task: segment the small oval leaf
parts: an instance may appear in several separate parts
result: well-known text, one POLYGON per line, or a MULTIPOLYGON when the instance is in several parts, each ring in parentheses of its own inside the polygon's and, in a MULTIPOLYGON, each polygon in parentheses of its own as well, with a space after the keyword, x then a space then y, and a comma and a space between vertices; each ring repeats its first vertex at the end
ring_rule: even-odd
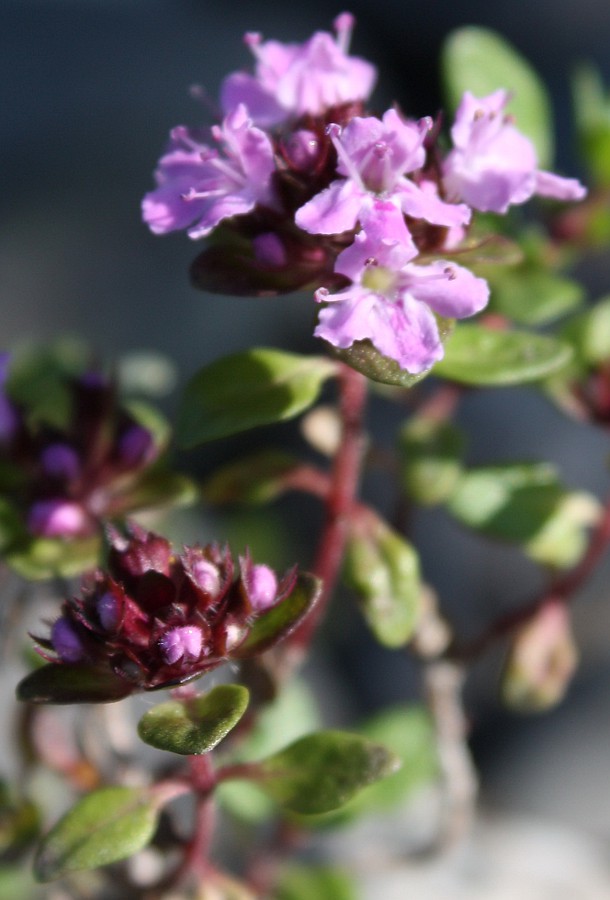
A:
POLYGON ((257 765, 262 777, 258 783, 271 797, 285 809, 302 814, 319 814, 339 808, 349 801, 360 789, 396 771, 400 765, 400 759, 381 744, 374 743, 356 735, 338 731, 325 731, 305 736, 257 765))
POLYGON ((441 64, 448 103, 452 108, 456 109, 465 91, 470 91, 475 97, 483 97, 500 88, 510 91, 513 95, 509 108, 510 113, 515 116, 517 127, 532 140, 536 148, 540 167, 551 165, 553 153, 553 133, 550 106, 546 88, 531 65, 502 37, 494 31, 476 26, 467 26, 457 30, 449 36, 443 48, 441 64))
POLYGON ((71 871, 94 868, 127 858, 148 844, 154 835, 158 814, 158 804, 147 789, 123 787, 108 787, 96 791, 86 796, 62 817, 42 841, 34 862, 35 877, 42 882, 50 881, 71 871))
POLYGON ((463 324, 457 329, 447 343, 444 359, 435 365, 432 374, 465 384, 483 386, 510 386, 538 380, 561 369, 570 362, 573 352, 569 345, 550 337, 522 331, 492 330, 481 325, 463 324))
POLYGON ((39 704, 61 704, 114 702, 132 694, 133 684, 110 671, 83 664, 50 663, 33 671, 21 681, 17 688, 17 698, 22 701, 39 704))
POLYGON ((316 401, 323 383, 337 372, 335 364, 324 357, 296 355, 271 349, 255 348, 254 349, 222 358, 201 369, 187 385, 178 418, 177 439, 182 447, 191 448, 202 443, 239 433, 258 426, 284 421, 298 415, 307 409, 316 401))
POLYGON ((265 651, 289 634, 305 617, 317 602, 320 596, 322 585, 321 580, 309 573, 299 573, 293 590, 284 600, 261 615, 256 619, 245 641, 230 653, 233 659, 247 658, 265 651))
POLYGON ((235 684, 217 686, 207 694, 185 700, 170 701, 157 705, 145 713, 138 725, 138 734, 144 742, 158 749, 185 755, 196 755, 209 752, 232 730, 242 717, 248 705, 249 693, 245 687, 235 684))
POLYGON ((416 552, 408 542, 375 516, 363 523, 358 522, 353 525, 347 544, 344 571, 345 580, 358 595, 362 602, 364 614, 377 639, 388 647, 402 647, 411 636, 417 621, 420 605, 419 559, 416 552))

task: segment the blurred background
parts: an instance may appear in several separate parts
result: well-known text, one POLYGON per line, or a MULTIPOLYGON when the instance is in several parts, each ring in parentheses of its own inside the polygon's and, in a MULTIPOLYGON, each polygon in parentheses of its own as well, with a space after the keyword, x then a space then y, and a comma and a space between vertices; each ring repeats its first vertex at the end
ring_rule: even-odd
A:
MULTIPOLYGON (((186 271, 199 247, 181 233, 157 239, 142 225, 138 211, 142 195, 152 187, 152 173, 172 125, 209 122, 209 112, 189 95, 189 85, 200 84, 213 99, 225 73, 251 64, 241 34, 255 30, 284 41, 304 41, 314 30, 327 30, 341 7, 324 0, 281 5, 260 0, 229 4, 204 0, 0 0, 0 171, 0 332, 4 349, 26 339, 78 334, 90 340, 105 360, 139 349, 165 355, 176 364, 180 385, 205 361, 257 344, 315 353, 311 296, 252 300, 206 295, 191 288, 186 271)), ((467 695, 475 755, 482 774, 484 799, 490 808, 537 816, 605 840, 610 838, 608 756, 610 737, 610 593, 605 572, 598 575, 576 607, 576 625, 584 662, 567 700, 557 711, 531 720, 500 712, 494 690, 500 657, 485 660, 474 672, 467 695)), ((434 115, 442 106, 437 62, 443 38, 459 25, 476 24, 497 29, 533 63, 550 89, 556 117, 557 172, 578 176, 571 126, 570 74, 575 63, 592 60, 610 86, 610 12, 605 0, 457 0, 424 4, 415 0, 354 0, 349 7, 358 19, 351 52, 374 61, 380 73, 373 105, 381 111, 395 99, 410 116, 434 115)), ((552 456, 569 486, 606 493, 608 448, 599 432, 570 424, 532 391, 510 390, 473 394, 465 403, 460 422, 471 432, 470 463, 552 456)), ((465 633, 475 632, 490 611, 527 598, 537 586, 538 572, 510 548, 483 546, 440 514, 428 513, 415 523, 424 571, 465 633)), ((337 697, 356 715, 418 694, 418 674, 401 655, 374 649, 357 615, 341 600, 326 637, 332 649, 322 664, 335 681, 337 697)), ((389 443, 402 415, 381 399, 372 405, 369 424, 389 443)), ((610 290, 610 266, 598 260, 584 273, 592 299, 610 290)), ((364 488, 382 506, 391 502, 381 481, 371 480, 364 488)), ((308 516, 292 521, 296 543, 306 536, 308 516)), ((204 468, 227 451, 222 445, 199 462, 204 468)), ((594 897, 598 894, 580 892, 565 897, 594 897)))

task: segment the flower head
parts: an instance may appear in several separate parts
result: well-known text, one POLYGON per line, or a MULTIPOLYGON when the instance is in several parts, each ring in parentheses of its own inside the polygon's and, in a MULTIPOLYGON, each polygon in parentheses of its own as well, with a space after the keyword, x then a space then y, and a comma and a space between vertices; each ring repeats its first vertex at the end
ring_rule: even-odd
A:
POLYGON ((259 34, 246 34, 245 41, 256 59, 255 74, 234 73, 226 78, 221 89, 221 106, 227 114, 241 103, 246 105, 254 121, 262 127, 275 126, 289 119, 297 119, 305 115, 319 116, 329 109, 343 104, 366 99, 372 91, 376 78, 376 69, 369 63, 347 53, 354 21, 350 14, 343 13, 334 21, 337 38, 326 32, 317 32, 303 44, 284 44, 277 41, 263 42, 259 34))
POLYGON ((449 194, 482 211, 505 213, 510 205, 524 203, 535 194, 561 200, 580 200, 586 195, 586 189, 575 179, 563 178, 537 168, 537 155, 533 144, 514 124, 512 118, 504 112, 511 96, 504 90, 498 90, 485 97, 476 99, 469 91, 465 93, 459 106, 451 133, 454 147, 444 162, 444 183, 449 194))
POLYGON ((230 551, 215 544, 187 547, 178 555, 166 539, 132 524, 126 536, 111 528, 107 531, 110 545, 107 571, 97 570, 84 578, 81 595, 64 602, 60 617, 53 623, 49 638, 37 638, 41 654, 53 664, 82 664, 101 672, 111 673, 124 683, 127 693, 177 684, 217 667, 235 654, 248 636, 259 615, 288 598, 296 585, 296 570, 292 570, 280 579, 267 565, 254 565, 248 555, 241 560, 241 573, 236 575, 230 551))
POLYGON ((393 204, 378 202, 364 221, 364 226, 351 245, 338 256, 336 270, 351 279, 353 284, 332 296, 323 288, 316 291, 316 299, 327 304, 320 312, 315 334, 338 348, 348 348, 356 341, 368 340, 384 355, 396 361, 401 368, 413 374, 421 374, 444 356, 435 313, 444 317, 461 318, 475 314, 486 305, 489 294, 487 283, 460 266, 440 260, 428 265, 416 265, 411 262, 416 253, 405 238, 406 227, 402 216, 393 204))
POLYGON ((211 131, 212 137, 221 147, 221 152, 203 143, 195 133, 184 127, 173 129, 169 149, 161 159, 155 175, 158 187, 144 197, 142 205, 143 219, 154 233, 161 234, 185 228, 192 239, 206 236, 223 220, 248 213, 258 204, 273 205, 272 176, 275 170, 274 151, 269 137, 253 124, 245 105, 239 104, 227 114, 221 126, 214 126, 211 131))

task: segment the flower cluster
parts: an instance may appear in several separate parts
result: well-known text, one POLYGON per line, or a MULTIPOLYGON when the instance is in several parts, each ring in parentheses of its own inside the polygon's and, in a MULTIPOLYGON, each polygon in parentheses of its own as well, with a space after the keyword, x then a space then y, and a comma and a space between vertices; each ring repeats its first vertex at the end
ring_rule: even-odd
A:
POLYGON ((136 488, 142 475, 159 456, 161 448, 152 432, 119 402, 116 384, 97 371, 89 370, 79 374, 56 373, 58 379, 51 385, 48 378, 44 390, 49 399, 49 407, 41 408, 36 402, 36 393, 30 389, 31 397, 15 399, 11 393, 10 376, 11 358, 6 354, 0 356, 0 494, 24 519, 25 530, 32 536, 51 538, 72 538, 89 536, 98 531, 101 520, 130 511, 130 491, 136 488))
POLYGON ((392 108, 380 118, 367 114, 365 104, 375 84, 375 70, 368 62, 347 54, 353 19, 346 12, 335 20, 336 36, 318 32, 302 45, 286 45, 251 34, 245 40, 257 60, 254 74, 234 73, 223 82, 220 98, 225 120, 211 129, 212 148, 206 135, 184 127, 176 128, 156 174, 157 188, 145 196, 142 215, 154 233, 186 228, 191 238, 205 237, 220 226, 213 246, 195 261, 192 277, 200 286, 229 293, 283 292, 317 282, 316 299, 321 305, 315 334, 341 350, 365 340, 411 374, 423 373, 444 355, 437 318, 462 319, 484 309, 490 295, 486 281, 447 259, 465 237, 474 210, 501 213, 537 194, 562 200, 580 199, 586 193, 579 182, 538 170, 535 147, 504 112, 510 96, 503 89, 481 99, 465 94, 451 130, 453 149, 443 155, 438 128, 429 117, 414 122, 392 108))
POLYGON ((181 683, 216 667, 237 653, 261 615, 289 597, 296 584, 296 570, 291 570, 281 579, 266 565, 253 563, 248 555, 239 559, 240 571, 237 575, 229 548, 216 545, 186 547, 181 554, 176 554, 169 541, 132 523, 126 536, 110 527, 107 572, 99 569, 84 576, 81 595, 64 602, 61 615, 52 625, 49 638, 36 638, 41 654, 52 663, 92 667, 99 673, 105 671, 119 680, 127 693, 158 688, 181 683))

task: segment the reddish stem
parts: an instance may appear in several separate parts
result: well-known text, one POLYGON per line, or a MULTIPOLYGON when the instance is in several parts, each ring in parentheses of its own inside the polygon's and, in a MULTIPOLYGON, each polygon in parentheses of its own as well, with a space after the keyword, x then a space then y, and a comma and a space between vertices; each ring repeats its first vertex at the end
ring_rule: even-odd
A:
POLYGON ((325 499, 326 507, 325 521, 312 570, 323 582, 322 594, 314 610, 290 638, 290 648, 302 656, 310 643, 323 616, 338 579, 345 549, 350 510, 355 500, 360 475, 364 444, 363 417, 367 393, 367 382, 365 377, 350 367, 341 364, 339 368, 339 405, 342 424, 342 439, 332 468, 330 488, 325 499))
POLYGON ((466 661, 477 657, 495 641, 508 635, 530 619, 543 605, 552 600, 568 603, 591 575, 610 543, 610 497, 608 497, 601 516, 590 536, 588 547, 580 561, 568 572, 552 581, 543 592, 520 607, 495 620, 474 640, 460 645, 454 642, 448 649, 446 655, 449 659, 466 661))

